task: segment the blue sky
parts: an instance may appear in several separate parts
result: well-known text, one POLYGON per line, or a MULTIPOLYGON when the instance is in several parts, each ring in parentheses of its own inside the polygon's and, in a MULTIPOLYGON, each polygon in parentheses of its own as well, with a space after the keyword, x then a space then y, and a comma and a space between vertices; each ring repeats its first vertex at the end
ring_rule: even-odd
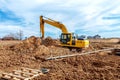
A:
MULTIPOLYGON (((63 23, 67 28, 69 32, 73 32, 79 35, 87 35, 87 36, 99 34, 103 37, 120 37, 120 7, 119 2, 120 4, 120 0, 0 0, 0 37, 1 37, 10 33, 14 33, 20 31, 18 30, 22 30, 24 32, 24 36, 32 36, 32 35, 36 36, 40 36, 39 23, 39 16, 42 15, 48 17, 52 19, 63 23)), ((50 36, 54 38, 58 38, 61 32, 61 30, 57 29, 56 28, 46 24, 45 27, 45 36, 50 36)))

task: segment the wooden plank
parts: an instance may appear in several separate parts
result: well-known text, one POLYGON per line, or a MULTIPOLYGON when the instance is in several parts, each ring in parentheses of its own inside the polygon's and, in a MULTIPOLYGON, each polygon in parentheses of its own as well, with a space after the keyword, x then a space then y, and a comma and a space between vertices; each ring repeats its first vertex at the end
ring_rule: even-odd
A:
POLYGON ((10 79, 17 78, 21 80, 24 80, 25 78, 25 77, 17 75, 16 75, 9 73, 2 73, 2 77, 1 75, 2 78, 10 79))
POLYGON ((39 73, 41 73, 41 71, 37 69, 26 68, 22 67, 21 70, 23 71, 27 71, 32 72, 30 71, 35 71, 39 73))
POLYGON ((43 74, 40 70, 35 69, 25 68, 22 67, 20 70, 13 70, 13 72, 12 73, 8 73, 0 72, 2 78, 16 80, 30 80, 40 75, 44 75, 43 74))
POLYGON ((36 74, 41 74, 42 75, 44 73, 40 73, 33 71, 35 72, 31 72, 25 71, 24 72, 20 70, 14 70, 13 73, 16 74, 21 75, 22 72, 23 75, 34 76, 36 74))
POLYGON ((31 80, 40 75, 41 74, 37 74, 35 75, 34 75, 25 79, 26 80, 31 80))
POLYGON ((113 50, 115 48, 107 48, 109 49, 105 49, 97 50, 89 52, 82 53, 78 54, 80 53, 68 55, 59 56, 46 58, 46 60, 51 60, 63 58, 76 56, 84 55, 94 53, 106 51, 113 50))

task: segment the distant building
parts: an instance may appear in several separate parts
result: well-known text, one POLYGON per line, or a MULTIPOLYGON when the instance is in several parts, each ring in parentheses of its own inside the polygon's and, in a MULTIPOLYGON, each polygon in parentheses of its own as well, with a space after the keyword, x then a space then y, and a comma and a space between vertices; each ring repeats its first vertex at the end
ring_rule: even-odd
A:
POLYGON ((93 39, 93 36, 87 36, 88 39, 93 39))
POLYGON ((100 39, 101 37, 101 36, 97 34, 98 35, 93 36, 94 39, 100 39))
POLYGON ((100 39, 101 37, 101 36, 97 34, 98 35, 91 36, 86 37, 89 39, 100 39))
POLYGON ((14 37, 10 37, 6 36, 8 37, 4 37, 0 40, 15 40, 15 38, 14 37))

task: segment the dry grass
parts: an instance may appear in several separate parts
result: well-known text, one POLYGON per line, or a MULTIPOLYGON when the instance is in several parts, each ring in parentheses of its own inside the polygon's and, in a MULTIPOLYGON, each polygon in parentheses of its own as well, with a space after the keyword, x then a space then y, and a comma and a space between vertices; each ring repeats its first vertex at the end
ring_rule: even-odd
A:
POLYGON ((118 43, 120 40, 120 39, 116 39, 112 38, 114 39, 90 39, 91 42, 96 42, 109 43, 118 43))
POLYGON ((0 41, 0 46, 8 46, 17 44, 21 42, 22 41, 0 41))

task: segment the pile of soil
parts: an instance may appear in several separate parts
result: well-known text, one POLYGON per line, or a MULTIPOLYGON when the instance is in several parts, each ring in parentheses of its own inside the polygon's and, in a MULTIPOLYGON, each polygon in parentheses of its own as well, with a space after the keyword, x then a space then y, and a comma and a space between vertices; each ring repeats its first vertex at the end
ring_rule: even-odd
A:
MULTIPOLYGON (((33 36, 31 36, 31 37, 25 40, 24 40, 19 44, 14 45, 7 47, 9 49, 16 52, 17 53, 24 53, 22 54, 27 53, 31 53, 35 52, 35 51, 41 44, 41 39, 33 36)), ((43 47, 45 46, 41 46, 41 48, 43 47)))
POLYGON ((42 45, 48 46, 57 45, 57 42, 50 37, 48 37, 42 40, 42 45))
MULTIPOLYGON (((56 46, 60 44, 59 40, 55 40, 50 37, 48 37, 44 39, 39 38, 34 36, 31 36, 31 37, 23 41, 19 44, 17 44, 7 47, 9 49, 17 53, 24 53, 22 54, 27 53, 37 53, 35 52, 40 53, 46 54, 51 53, 53 54, 56 53, 58 54, 65 53, 65 54, 71 52, 66 49, 67 48, 58 47, 56 46), (62 53, 59 53, 60 52, 62 53)), ((94 43, 90 42, 90 44, 89 48, 88 48, 84 51, 91 51, 101 49, 103 49, 103 47, 114 47, 112 45, 107 43, 108 44, 102 43, 94 43)))
POLYGON ((43 54, 43 55, 48 54, 52 54, 52 55, 64 53, 68 53, 69 51, 70 50, 61 47, 57 47, 55 46, 59 44, 59 41, 57 40, 51 39, 53 38, 48 37, 44 39, 39 38, 34 36, 31 36, 31 37, 27 39, 22 41, 21 43, 13 45, 7 47, 7 49, 16 52, 14 53, 19 53, 23 54, 30 53, 43 54))

